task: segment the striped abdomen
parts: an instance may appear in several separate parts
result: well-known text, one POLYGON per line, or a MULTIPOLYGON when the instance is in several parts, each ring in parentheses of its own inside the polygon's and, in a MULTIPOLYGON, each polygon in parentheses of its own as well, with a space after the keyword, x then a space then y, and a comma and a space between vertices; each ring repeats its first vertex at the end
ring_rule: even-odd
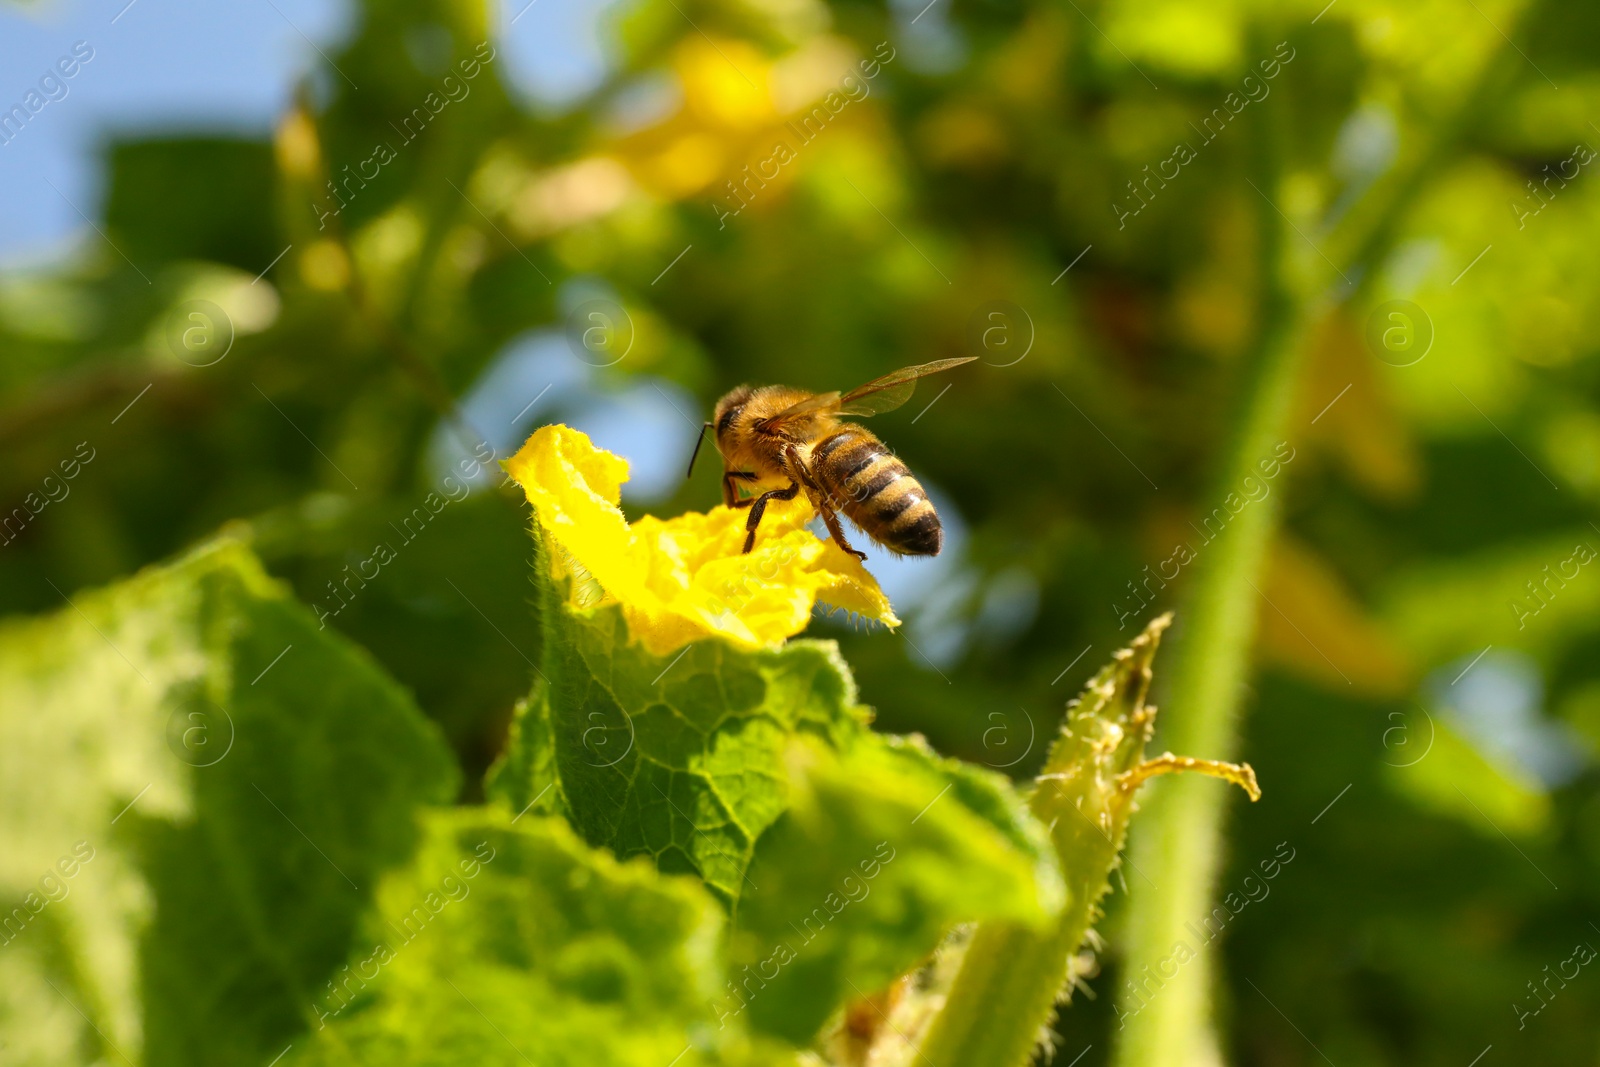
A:
POLYGON ((830 503, 875 540, 896 553, 910 555, 936 555, 942 546, 942 525, 925 491, 905 466, 871 433, 854 425, 841 429, 818 442, 811 455, 810 467, 827 494, 830 503))

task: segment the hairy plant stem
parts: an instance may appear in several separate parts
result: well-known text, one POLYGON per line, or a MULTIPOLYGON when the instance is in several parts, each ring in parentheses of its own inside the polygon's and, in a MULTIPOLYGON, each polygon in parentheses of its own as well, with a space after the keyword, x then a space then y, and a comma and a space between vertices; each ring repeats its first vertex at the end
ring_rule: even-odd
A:
POLYGON ((1193 769, 1232 780, 1258 796, 1251 769, 1167 755, 1144 761, 1144 748, 1153 727, 1155 709, 1144 703, 1151 676, 1151 662, 1170 615, 1158 618, 1089 683, 1080 699, 1074 701, 1028 802, 1034 815, 1048 825, 1067 882, 1068 902, 1060 916, 1044 930, 1003 923, 981 923, 967 947, 947 997, 913 1062, 943 1067, 1020 1067, 1031 1059, 1062 992, 1076 977, 1073 966, 1078 950, 1089 934, 1119 855, 1136 790, 1148 777, 1193 769))
MULTIPOLYGON (((1212 1024, 1211 996, 1217 976, 1209 941, 1192 933, 1209 913, 1219 875, 1225 794, 1200 778, 1184 777, 1155 787, 1130 848, 1130 860, 1147 875, 1131 895, 1123 971, 1130 978, 1121 992, 1119 1038, 1114 1062, 1120 1067, 1213 1067, 1224 1062, 1212 1024), (1179 954, 1185 960, 1170 979, 1165 977, 1179 954), (1161 977, 1135 986, 1134 981, 1155 971, 1161 977)), ((1270 126, 1254 130, 1250 166, 1259 201, 1259 261, 1264 279, 1258 336, 1241 390, 1235 431, 1223 453, 1213 492, 1218 501, 1239 488, 1278 443, 1293 436, 1289 423, 1303 356, 1324 320, 1368 285, 1395 238, 1403 214, 1446 159, 1471 117, 1508 77, 1508 49, 1504 48, 1486 64, 1478 83, 1430 142, 1388 184, 1380 204, 1322 243, 1345 252, 1343 269, 1323 257, 1306 283, 1295 288, 1286 276, 1284 249, 1287 221, 1269 198, 1277 196, 1281 131, 1270 126)), ((1237 747, 1237 718, 1258 614, 1267 602, 1259 583, 1280 515, 1277 493, 1241 510, 1201 552, 1186 600, 1183 632, 1177 636, 1162 740, 1178 750, 1231 759, 1237 747)), ((1280 125, 1287 117, 1269 112, 1280 125)))

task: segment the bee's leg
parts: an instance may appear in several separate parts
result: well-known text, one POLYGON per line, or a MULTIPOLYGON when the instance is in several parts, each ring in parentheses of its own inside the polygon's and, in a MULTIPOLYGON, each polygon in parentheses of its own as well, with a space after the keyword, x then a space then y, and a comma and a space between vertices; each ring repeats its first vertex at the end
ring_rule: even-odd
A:
POLYGON ((863 561, 867 558, 865 554, 854 549, 847 541, 833 505, 833 496, 807 467, 797 448, 791 444, 785 451, 790 471, 808 488, 808 495, 824 521, 832 538, 841 549, 863 561))
POLYGON ((806 465, 796 446, 788 443, 785 448, 785 457, 787 469, 792 481, 797 481, 811 491, 821 492, 822 488, 812 473, 806 465))
POLYGON ((798 482, 791 482, 790 486, 781 490, 770 490, 762 494, 753 501, 750 515, 747 521, 747 538, 742 552, 746 554, 752 551, 755 539, 755 535, 769 499, 791 500, 798 494, 800 487, 798 482))
POLYGON ((866 554, 855 549, 846 540, 842 525, 834 511, 826 507, 819 509, 832 538, 842 550, 864 562, 867 558, 866 554))
POLYGON ((738 501, 735 487, 733 483, 735 479, 747 481, 753 481, 757 477, 754 472, 742 471, 725 471, 722 480, 723 493, 725 506, 732 508, 749 506, 754 501, 738 501))

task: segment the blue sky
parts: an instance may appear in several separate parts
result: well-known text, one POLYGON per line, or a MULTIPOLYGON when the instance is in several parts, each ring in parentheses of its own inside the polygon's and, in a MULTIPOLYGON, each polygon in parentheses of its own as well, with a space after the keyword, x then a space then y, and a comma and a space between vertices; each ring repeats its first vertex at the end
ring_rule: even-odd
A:
MULTIPOLYGON (((65 0, 21 5, 0 1, 0 112, 18 103, 80 40, 93 49, 93 57, 67 84, 67 96, 48 103, 11 142, 0 146, 0 265, 34 263, 62 255, 88 227, 78 211, 96 218, 102 189, 96 151, 106 135, 125 132, 221 131, 266 134, 288 101, 298 78, 324 62, 316 50, 331 51, 353 29, 354 5, 336 0, 65 0)), ((595 82, 603 71, 600 23, 606 0, 509 0, 501 7, 500 69, 512 89, 532 107, 557 107, 595 82)))

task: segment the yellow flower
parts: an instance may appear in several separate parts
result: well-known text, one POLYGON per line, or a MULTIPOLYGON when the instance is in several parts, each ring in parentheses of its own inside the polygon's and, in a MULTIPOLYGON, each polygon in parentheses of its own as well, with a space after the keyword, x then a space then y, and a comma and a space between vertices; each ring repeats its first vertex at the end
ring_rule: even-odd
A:
POLYGON ((559 563, 598 584, 605 603, 619 603, 633 636, 655 655, 664 655, 693 640, 715 634, 746 648, 772 647, 805 628, 817 600, 893 627, 899 624, 885 595, 857 559, 804 528, 815 512, 802 495, 792 502, 770 501, 753 552, 742 554, 748 511, 719 506, 706 513, 690 513, 666 520, 646 516, 630 526, 619 507, 621 485, 629 477, 627 460, 596 448, 586 435, 563 425, 541 427, 504 466, 510 476, 522 486, 559 563))

